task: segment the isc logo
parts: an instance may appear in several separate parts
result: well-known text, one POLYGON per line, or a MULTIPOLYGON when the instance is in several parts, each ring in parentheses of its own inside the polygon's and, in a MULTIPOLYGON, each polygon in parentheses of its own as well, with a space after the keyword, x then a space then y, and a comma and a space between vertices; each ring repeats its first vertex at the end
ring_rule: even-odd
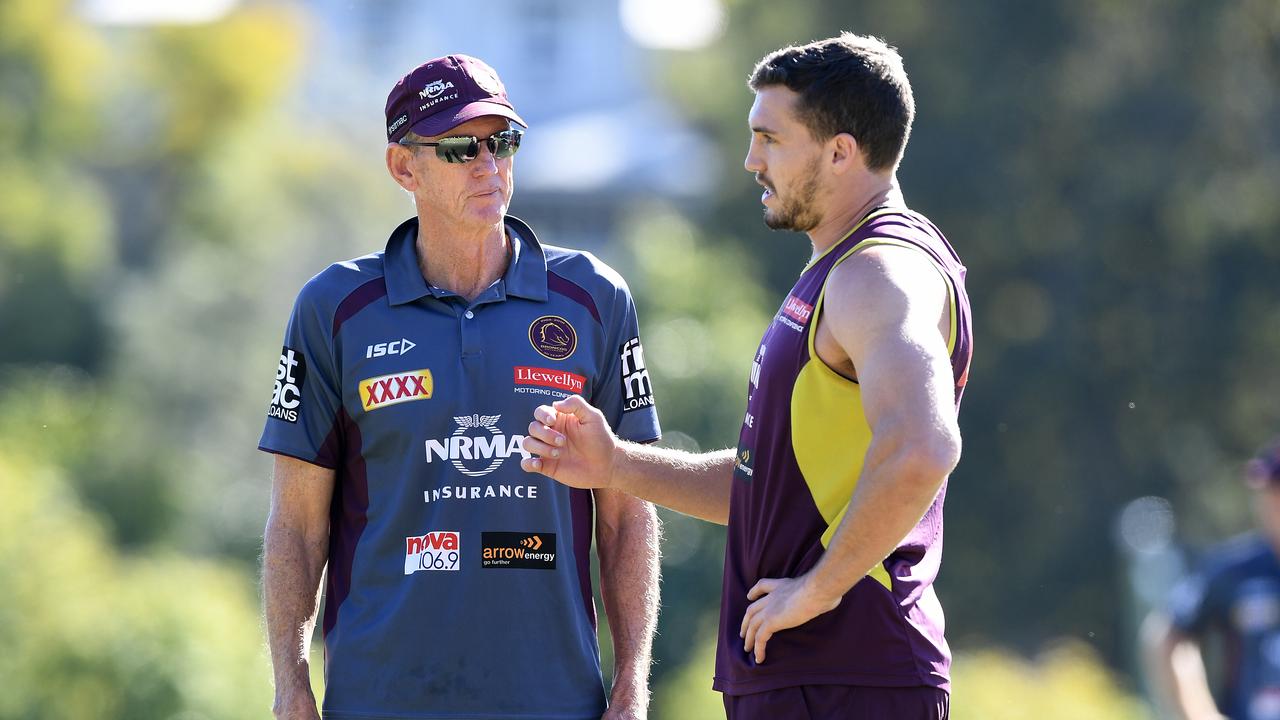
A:
POLYGON ((367 347, 366 358, 370 358, 386 356, 395 356, 405 354, 415 347, 416 343, 404 338, 394 341, 374 344, 367 347))
POLYGON ((404 574, 409 575, 419 571, 438 570, 457 571, 460 567, 460 534, 455 531, 436 531, 420 536, 411 536, 406 538, 406 550, 404 574))

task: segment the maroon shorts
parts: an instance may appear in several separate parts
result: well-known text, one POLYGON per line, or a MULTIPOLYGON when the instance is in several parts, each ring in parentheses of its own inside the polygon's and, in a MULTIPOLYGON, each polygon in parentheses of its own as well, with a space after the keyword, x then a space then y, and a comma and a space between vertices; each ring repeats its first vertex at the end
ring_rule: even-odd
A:
POLYGON ((835 685, 806 685, 744 695, 723 695, 727 720, 947 720, 949 711, 949 694, 942 689, 930 687, 882 687, 835 685))

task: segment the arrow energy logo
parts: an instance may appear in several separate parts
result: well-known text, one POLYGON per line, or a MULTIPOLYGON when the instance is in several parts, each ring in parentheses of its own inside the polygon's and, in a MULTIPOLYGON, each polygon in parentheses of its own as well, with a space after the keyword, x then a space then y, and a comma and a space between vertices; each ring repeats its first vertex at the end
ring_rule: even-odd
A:
POLYGON ((514 568, 554 570, 556 566, 556 534, 545 533, 482 532, 482 567, 493 569, 514 568))

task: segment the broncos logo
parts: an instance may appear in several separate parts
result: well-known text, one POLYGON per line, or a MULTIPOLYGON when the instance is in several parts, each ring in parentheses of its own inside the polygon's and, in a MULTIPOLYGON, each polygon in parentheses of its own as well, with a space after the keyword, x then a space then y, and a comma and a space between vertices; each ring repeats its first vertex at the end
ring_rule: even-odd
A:
POLYGON ((547 344, 562 348, 568 348, 572 341, 568 334, 561 328, 553 324, 545 324, 538 331, 541 342, 547 344))
POLYGON ((529 339, 533 347, 543 356, 553 360, 563 360, 572 355, 576 348, 577 340, 576 331, 568 321, 558 316, 547 315, 537 318, 529 327, 529 339))

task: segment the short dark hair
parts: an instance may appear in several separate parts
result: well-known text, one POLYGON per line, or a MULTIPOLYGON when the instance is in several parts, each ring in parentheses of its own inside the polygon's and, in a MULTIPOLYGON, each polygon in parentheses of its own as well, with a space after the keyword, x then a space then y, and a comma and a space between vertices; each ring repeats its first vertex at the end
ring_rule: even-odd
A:
POLYGON ((868 167, 873 170, 889 169, 899 162, 905 148, 914 116, 914 99, 901 57, 895 48, 878 38, 844 32, 840 36, 777 50, 764 57, 753 70, 748 83, 753 92, 769 86, 784 86, 799 94, 797 107, 800 118, 817 140, 824 141, 842 132, 852 135, 864 152, 868 167))

